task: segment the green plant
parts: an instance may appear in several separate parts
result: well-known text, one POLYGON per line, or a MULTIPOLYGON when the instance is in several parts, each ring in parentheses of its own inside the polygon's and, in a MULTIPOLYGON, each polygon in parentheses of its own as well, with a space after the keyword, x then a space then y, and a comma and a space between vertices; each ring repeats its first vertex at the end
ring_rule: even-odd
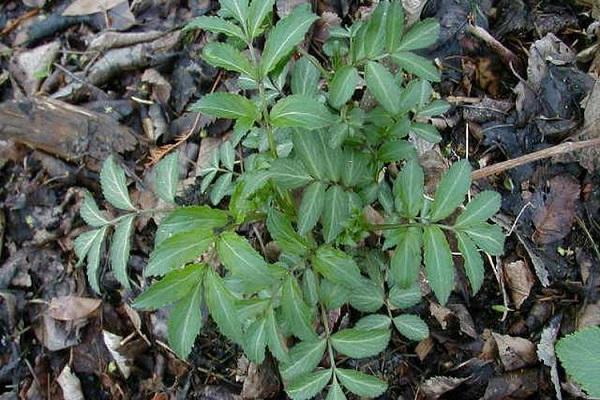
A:
POLYGON ((572 377, 589 395, 595 398, 600 398, 600 382, 598 378, 600 375, 600 327, 589 327, 567 336, 559 340, 556 345, 556 353, 568 375, 572 377))
MULTIPOLYGON (((480 250, 496 255, 503 252, 504 237, 499 227, 485 222, 501 207, 499 194, 482 191, 454 218, 469 189, 471 168, 467 161, 458 161, 444 174, 432 199, 424 194, 424 172, 416 160, 416 150, 406 138, 409 134, 435 143, 442 139, 427 118, 446 112, 448 105, 434 97, 430 81, 440 81, 439 73, 431 62, 410 52, 435 43, 439 29, 437 22, 427 19, 406 30, 400 1, 381 1, 368 20, 333 29, 324 49, 329 59, 324 65, 308 53, 293 62, 290 57, 316 18, 307 5, 299 6, 274 26, 269 23, 274 0, 221 0, 220 17, 199 17, 188 24, 188 29, 205 29, 226 40, 207 43, 201 56, 210 64, 239 74, 238 85, 246 94, 218 93, 204 95, 191 109, 215 117, 236 120, 232 137, 215 153, 210 166, 204 170, 200 190, 207 191, 214 206, 227 204, 227 210, 205 206, 174 207, 161 221, 145 275, 160 278, 134 301, 136 307, 149 310, 172 304, 168 330, 170 347, 182 358, 187 357, 202 326, 200 309, 205 307, 222 334, 242 347, 249 360, 261 364, 268 349, 277 360, 287 392, 294 399, 309 399, 329 385, 328 399, 345 399, 343 388, 359 396, 375 397, 385 391, 386 383, 373 376, 337 366, 338 354, 354 358, 374 357, 387 347, 393 326, 410 341, 428 337, 428 326, 416 315, 402 312, 421 302, 421 292, 416 278, 423 260, 431 288, 441 304, 446 302, 454 286, 454 265, 446 234, 455 236, 473 292, 478 292, 485 274, 480 250), (248 225, 266 221, 266 230, 280 251, 275 260, 266 260, 262 244, 260 253, 242 233, 248 225), (328 312, 347 304, 365 315, 351 328, 338 330, 328 322, 328 312), (385 216, 385 224, 371 224, 362 213, 368 205, 385 216), (255 38, 267 33, 261 56, 254 46, 255 38), (383 244, 367 245, 382 234, 383 244), (374 107, 360 106, 376 102, 374 107)), ((87 255, 89 283, 98 292, 98 267, 102 244, 110 226, 116 226, 109 255, 116 278, 128 287, 126 267, 133 218, 139 213, 158 210, 136 210, 129 199, 123 171, 109 158, 102 169, 102 188, 107 202, 129 213, 109 221, 89 196, 85 198, 81 215, 95 229, 78 237, 75 248, 80 260, 87 255)), ((177 181, 177 157, 171 154, 157 166, 157 195, 174 204, 177 181)))

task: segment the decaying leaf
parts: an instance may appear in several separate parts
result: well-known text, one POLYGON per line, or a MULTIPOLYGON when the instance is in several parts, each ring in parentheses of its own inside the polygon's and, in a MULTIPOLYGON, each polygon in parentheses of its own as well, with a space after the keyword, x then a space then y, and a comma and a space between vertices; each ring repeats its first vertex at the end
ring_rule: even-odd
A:
POLYGON ((529 340, 519 337, 515 337, 493 333, 493 336, 496 342, 498 348, 498 352, 502 363, 506 371, 511 371, 535 364, 537 362, 536 349, 535 345, 529 340))
POLYGON ((87 298, 75 296, 63 296, 61 297, 53 298, 50 303, 48 310, 48 315, 56 320, 64 321, 68 321, 86 318, 98 308, 102 301, 99 299, 87 298))
POLYGON ((119 350, 121 346, 122 337, 107 331, 103 331, 103 336, 104 342, 110 353, 117 365, 120 371, 125 378, 129 377, 131 373, 131 369, 129 365, 129 360, 124 356, 123 356, 119 350))
POLYGON ((64 400, 84 400, 85 398, 83 394, 80 381, 78 377, 72 372, 70 366, 66 365, 56 380, 62 389, 64 400))
POLYGON ((562 239, 568 235, 570 231, 575 217, 576 207, 576 203, 580 196, 580 185, 571 175, 558 175, 550 180, 550 192, 547 199, 543 205, 537 209, 533 217, 533 222, 535 226, 536 230, 533 235, 533 239, 536 243, 543 244, 553 243, 562 239))
POLYGON ((127 0, 76 0, 71 3, 71 5, 65 9, 62 15, 65 16, 73 16, 88 15, 107 11, 126 1, 127 0))
POLYGON ((556 397, 558 400, 562 400, 561 388, 558 373, 556 354, 555 355, 554 346, 559 332, 561 316, 556 316, 551 321, 549 325, 543 330, 540 341, 537 348, 537 353, 538 357, 546 366, 550 367, 550 376, 555 389, 556 397))
POLYGON ((514 262, 508 263, 504 265, 504 272, 511 296, 516 309, 520 309, 520 308, 524 301, 528 298, 535 281, 534 275, 524 261, 520 260, 514 262))
POLYGON ((420 387, 420 391, 424 394, 427 399, 432 399, 434 400, 439 398, 446 393, 450 391, 455 389, 469 378, 459 378, 443 376, 436 376, 425 381, 420 387))

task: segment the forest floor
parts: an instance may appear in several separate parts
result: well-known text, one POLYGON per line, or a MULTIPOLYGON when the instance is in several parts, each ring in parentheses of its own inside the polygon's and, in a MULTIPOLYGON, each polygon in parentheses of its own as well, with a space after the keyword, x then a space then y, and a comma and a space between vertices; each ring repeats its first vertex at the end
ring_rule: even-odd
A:
MULTIPOLYGON (((232 77, 207 65, 197 56, 205 41, 203 32, 183 33, 181 28, 194 16, 214 13, 218 6, 213 0, 4 0, 0 10, 0 399, 189 399, 287 398, 271 365, 250 366, 239 349, 222 338, 211 326, 204 330, 187 362, 177 359, 166 345, 166 310, 142 314, 128 306, 141 289, 143 267, 152 248, 156 223, 150 218, 138 220, 129 264, 133 290, 123 290, 110 274, 103 275, 101 297, 91 291, 73 253, 73 239, 87 228, 77 213, 86 188, 100 198, 98 172, 103 159, 117 153, 131 180, 131 193, 137 205, 151 209, 158 201, 147 188, 151 183, 150 166, 169 151, 178 151, 186 161, 184 205, 208 201, 198 190, 198 172, 231 128, 230 123, 205 118, 186 109, 193 101, 212 90, 234 88, 232 77)), ((445 169, 449 159, 468 157, 477 169, 475 185, 502 193, 502 210, 497 219, 508 235, 505 255, 489 263, 482 291, 470 299, 463 276, 447 306, 438 305, 430 295, 417 310, 431 328, 431 337, 415 345, 394 336, 387 351, 369 362, 369 368, 388 379, 391 387, 381 399, 525 399, 582 398, 586 396, 567 377, 552 353, 556 339, 585 326, 600 325, 600 124, 600 3, 539 0, 428 0, 420 15, 439 19, 443 30, 438 43, 426 52, 443 70, 443 81, 433 87, 453 108, 434 122, 444 137, 442 144, 419 151, 428 175, 445 169), (566 142, 591 141, 579 152, 560 144, 566 142), (521 156, 541 153, 537 160, 521 163, 521 156), (509 159, 514 163, 496 170, 488 168, 509 159)), ((373 7, 370 1, 312 0, 322 18, 303 46, 318 56, 328 24, 349 21, 373 7)), ((277 15, 306 0, 276 0, 277 15)))

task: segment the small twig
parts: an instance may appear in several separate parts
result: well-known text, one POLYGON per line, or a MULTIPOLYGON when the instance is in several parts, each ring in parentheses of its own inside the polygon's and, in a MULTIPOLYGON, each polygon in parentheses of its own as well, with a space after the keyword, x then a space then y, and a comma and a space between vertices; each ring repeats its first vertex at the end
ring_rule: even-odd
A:
POLYGON ((600 146, 600 138, 597 138, 578 142, 567 142, 516 158, 485 167, 473 172, 472 175, 472 179, 475 180, 498 174, 507 170, 535 161, 562 154, 573 152, 578 150, 600 146))
POLYGON ((490 47, 493 51, 497 53, 503 62, 505 64, 510 67, 512 65, 518 65, 519 61, 518 57, 510 50, 507 48, 482 27, 471 24, 467 24, 467 32, 471 33, 474 36, 481 40, 490 47))
POLYGON ((7 24, 4 29, 0 32, 0 36, 3 36, 8 34, 18 27, 22 22, 35 16, 39 13, 40 9, 36 8, 35 8, 21 15, 15 19, 7 23, 7 24))

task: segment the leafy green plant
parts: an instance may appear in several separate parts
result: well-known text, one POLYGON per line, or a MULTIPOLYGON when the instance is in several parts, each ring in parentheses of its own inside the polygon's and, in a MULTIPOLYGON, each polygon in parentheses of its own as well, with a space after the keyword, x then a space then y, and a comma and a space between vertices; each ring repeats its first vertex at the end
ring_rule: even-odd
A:
POLYGON ((572 377, 589 395, 595 398, 600 397, 600 382, 598 378, 600 375, 600 327, 590 327, 576 332, 559 340, 556 345, 556 353, 568 375, 572 377))
MULTIPOLYGON (((237 74, 242 94, 219 92, 202 96, 191 110, 235 121, 232 137, 215 153, 209 167, 204 170, 200 190, 207 191, 214 207, 199 205, 169 209, 161 221, 144 275, 157 280, 135 300, 134 306, 145 311, 171 305, 168 328, 169 342, 176 355, 187 358, 203 323, 200 309, 206 309, 222 334, 241 347, 252 362, 262 363, 268 350, 277 361, 288 394, 294 399, 310 399, 329 385, 327 399, 344 399, 344 389, 362 397, 375 397, 386 391, 387 383, 372 375, 338 366, 339 355, 358 359, 377 355, 387 347, 393 327, 408 340, 420 341, 430 335, 426 322, 409 310, 422 300, 417 277, 422 263, 434 295, 445 304, 454 286, 454 263, 447 235, 454 237, 474 293, 483 283, 484 271, 480 250, 497 256, 503 252, 504 237, 499 227, 487 222, 500 208, 499 194, 483 191, 462 209, 470 184, 471 167, 467 161, 458 161, 444 174, 432 198, 424 192, 424 174, 408 135, 438 143, 442 138, 427 118, 447 112, 447 103, 433 99, 432 81, 440 81, 439 72, 431 62, 411 52, 435 43, 439 29, 437 22, 425 19, 407 30, 400 1, 380 1, 368 20, 332 29, 324 48, 328 57, 324 64, 306 52, 295 61, 290 58, 317 17, 306 4, 297 7, 271 27, 272 0, 221 0, 220 16, 196 18, 186 28, 214 32, 215 39, 203 48, 204 61, 237 74), (246 225, 264 221, 267 233, 279 250, 276 258, 267 259, 263 246, 255 246, 244 234, 246 225), (350 328, 340 329, 331 325, 327 313, 346 304, 364 315, 350 328), (371 224, 362 212, 368 205, 386 218, 383 224, 371 224), (255 47, 256 38, 266 36, 261 55, 255 47)), ((136 210, 128 196, 124 173, 111 157, 104 164, 101 183, 106 200, 116 208, 128 212, 112 220, 87 195, 80 214, 94 229, 81 235, 74 244, 78 257, 87 261, 91 288, 99 292, 98 270, 102 244, 114 226, 109 256, 115 277, 128 288, 126 266, 133 220, 137 214, 161 210, 136 210)), ((165 202, 174 203, 177 184, 177 157, 171 154, 156 167, 156 192, 165 202)))

